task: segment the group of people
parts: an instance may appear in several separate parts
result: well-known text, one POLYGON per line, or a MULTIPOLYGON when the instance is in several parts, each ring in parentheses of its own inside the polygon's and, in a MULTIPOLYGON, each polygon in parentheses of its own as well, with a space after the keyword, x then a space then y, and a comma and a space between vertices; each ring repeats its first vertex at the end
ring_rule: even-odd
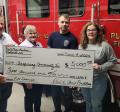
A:
MULTIPOLYGON (((107 73, 108 69, 114 65, 117 61, 117 59, 113 50, 111 46, 107 43, 102 35, 101 35, 99 26, 95 23, 91 22, 88 22, 83 28, 81 32, 80 39, 80 44, 78 44, 78 42, 75 36, 71 33, 69 29, 70 23, 70 19, 68 14, 61 14, 58 19, 58 23, 59 31, 51 34, 48 39, 48 48, 69 49, 77 49, 90 50, 94 50, 94 63, 90 66, 92 66, 94 70, 93 73, 93 87, 91 88, 81 88, 82 93, 86 102, 86 112, 102 112, 102 101, 104 97, 105 93, 107 89, 107 81, 108 81, 107 77, 107 73)), ((5 83, 5 77, 2 70, 3 64, 3 59, 2 50, 1 50, 3 45, 7 45, 10 44, 15 45, 11 42, 11 38, 3 34, 3 28, 1 31, 1 22, 0 24, 0 75, 0 83, 1 81, 0 88, 0 112, 6 112, 7 100, 11 93, 12 84, 8 83, 5 83)), ((25 95, 24 99, 25 105, 24 103, 25 108, 25 112, 36 112, 40 112, 41 98, 44 85, 38 84, 22 84, 24 89, 25 95), (34 109, 33 107, 34 104, 34 109)), ((55 109, 55 111, 53 112, 62 112, 61 107, 61 97, 63 97, 63 103, 65 108, 65 112, 73 112, 72 108, 72 89, 68 87, 64 86, 62 86, 52 85, 51 88, 52 96, 55 109)), ((27 25, 24 31, 25 38, 26 38, 20 45, 20 46, 29 47, 42 47, 42 45, 38 42, 36 42, 37 32, 35 26, 31 25, 27 25)))

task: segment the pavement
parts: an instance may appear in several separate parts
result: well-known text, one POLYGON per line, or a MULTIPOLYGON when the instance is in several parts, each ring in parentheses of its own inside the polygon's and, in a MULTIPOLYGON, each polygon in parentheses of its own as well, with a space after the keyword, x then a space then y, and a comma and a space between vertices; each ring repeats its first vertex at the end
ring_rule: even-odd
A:
MULTIPOLYGON (((13 85, 12 92, 11 96, 8 101, 8 109, 7 107, 8 112, 25 112, 24 109, 24 94, 23 87, 19 84, 14 83, 13 85)), ((51 97, 46 97, 43 93, 41 101, 41 112, 53 112, 54 110, 54 108, 53 101, 51 97)), ((105 104, 105 108, 103 112, 120 112, 120 108, 119 110, 116 104, 109 103, 111 104, 106 105, 108 104, 105 104)), ((80 103, 82 104, 77 103, 73 103, 74 111, 77 112, 85 112, 85 103, 80 103)), ((64 110, 64 106, 62 106, 62 110, 64 110)))
MULTIPOLYGON (((8 109, 7 107, 8 112, 24 112, 24 92, 22 86, 19 84, 14 83, 13 86, 12 90, 12 94, 8 101, 8 109)), ((51 97, 46 97, 43 93, 41 101, 42 102, 41 105, 41 112, 53 112, 54 108, 53 102, 51 97)))

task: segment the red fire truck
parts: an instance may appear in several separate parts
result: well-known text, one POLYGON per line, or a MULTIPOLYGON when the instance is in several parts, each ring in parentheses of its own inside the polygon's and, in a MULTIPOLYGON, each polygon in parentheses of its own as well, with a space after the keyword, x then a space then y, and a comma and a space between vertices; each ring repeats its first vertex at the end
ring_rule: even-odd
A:
MULTIPOLYGON (((95 21, 100 25, 102 29, 106 39, 112 46, 115 52, 118 59, 118 63, 115 68, 111 71, 114 80, 113 82, 115 86, 120 85, 120 34, 120 28, 119 30, 120 24, 120 0, 1 0, 0 5, 1 3, 1 10, 3 10, 6 24, 6 31, 10 33, 15 41, 20 44, 24 39, 23 33, 24 27, 28 24, 32 24, 36 26, 39 33, 39 37, 38 40, 42 43, 44 47, 47 47, 47 39, 50 33, 58 30, 57 21, 59 14, 64 13, 68 13, 70 16, 71 21, 70 28, 71 32, 73 32, 76 36, 79 42, 79 36, 81 29, 86 22, 91 21, 95 21)), ((120 99, 120 89, 117 88, 116 91, 118 93, 117 95, 120 99)))

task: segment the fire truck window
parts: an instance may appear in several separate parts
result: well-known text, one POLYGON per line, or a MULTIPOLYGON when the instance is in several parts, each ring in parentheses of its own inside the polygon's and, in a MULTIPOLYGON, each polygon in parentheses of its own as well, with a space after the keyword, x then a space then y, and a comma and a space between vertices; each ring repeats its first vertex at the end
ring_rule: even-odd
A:
POLYGON ((84 0, 59 0, 59 14, 66 13, 67 13, 72 16, 81 15, 83 15, 84 9, 84 0))
POLYGON ((50 13, 49 4, 49 0, 26 0, 26 9, 27 17, 32 18, 40 18, 49 17, 50 13))
POLYGON ((109 0, 108 5, 108 13, 111 14, 120 14, 120 0, 109 0))

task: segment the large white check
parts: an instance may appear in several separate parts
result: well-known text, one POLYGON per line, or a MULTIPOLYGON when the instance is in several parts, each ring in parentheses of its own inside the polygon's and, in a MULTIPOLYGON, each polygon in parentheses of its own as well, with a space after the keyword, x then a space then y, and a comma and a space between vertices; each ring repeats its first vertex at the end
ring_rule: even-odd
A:
POLYGON ((93 77, 93 69, 91 65, 94 61, 94 53, 93 51, 77 50, 60 49, 42 48, 36 48, 16 47, 4 47, 4 74, 8 75, 7 76, 7 81, 10 82, 29 83, 43 84, 56 85, 70 86, 83 87, 91 88, 92 87, 93 77))

